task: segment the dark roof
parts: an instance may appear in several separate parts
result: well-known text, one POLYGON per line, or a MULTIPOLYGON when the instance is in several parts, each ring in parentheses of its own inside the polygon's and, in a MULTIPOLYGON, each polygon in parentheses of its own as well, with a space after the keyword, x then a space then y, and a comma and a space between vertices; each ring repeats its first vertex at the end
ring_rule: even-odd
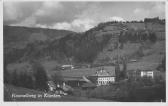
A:
POLYGON ((50 87, 56 88, 56 84, 52 81, 49 81, 47 82, 50 87))
POLYGON ((63 77, 63 80, 66 81, 86 81, 81 77, 63 77))
POLYGON ((72 91, 74 89, 68 85, 66 85, 61 88, 65 91, 72 91))
POLYGON ((85 83, 81 86, 84 87, 96 87, 96 84, 92 83, 85 83))
POLYGON ((105 67, 107 68, 100 69, 94 74, 90 76, 115 76, 115 67, 105 67))
MULTIPOLYGON (((71 69, 71 71, 61 71, 63 77, 66 76, 73 77, 71 76, 76 77, 90 76, 95 75, 96 72, 100 70, 101 67, 94 67, 92 68, 85 68, 75 69, 71 69)), ((115 76, 115 67, 113 66, 103 66, 106 71, 112 76, 115 76)))

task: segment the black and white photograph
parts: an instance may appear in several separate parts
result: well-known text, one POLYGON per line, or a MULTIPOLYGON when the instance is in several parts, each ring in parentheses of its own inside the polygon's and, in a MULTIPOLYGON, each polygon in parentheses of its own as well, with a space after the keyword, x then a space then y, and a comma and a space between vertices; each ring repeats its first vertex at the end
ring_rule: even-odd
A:
POLYGON ((3 38, 3 70, 3 101, 6 102, 146 102, 166 103, 166 20, 166 5, 167 1, 114 1, 48 1, 21 1, 3 0, 3 14, 2 18, 3 38))

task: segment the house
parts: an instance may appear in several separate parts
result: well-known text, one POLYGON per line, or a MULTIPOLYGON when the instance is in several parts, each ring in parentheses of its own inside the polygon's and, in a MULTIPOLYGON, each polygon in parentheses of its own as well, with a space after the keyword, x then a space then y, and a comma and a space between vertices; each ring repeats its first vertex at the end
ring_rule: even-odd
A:
MULTIPOLYGON (((134 79, 134 80, 145 77, 154 78, 154 71, 150 70, 147 70, 143 69, 145 70, 141 70, 137 69, 139 70, 134 70, 130 71, 132 70, 128 71, 127 75, 129 79, 134 79)), ((155 74, 156 74, 156 73, 155 72, 155 74)))
POLYGON ((71 87, 75 88, 76 87, 80 87, 85 83, 87 82, 81 77, 76 77, 64 76, 63 79, 64 83, 71 86, 71 87))
POLYGON ((142 70, 141 73, 141 77, 149 77, 153 78, 154 76, 154 72, 151 70, 142 70))
POLYGON ((93 80, 95 80, 96 85, 98 86, 105 85, 109 85, 110 83, 114 83, 115 81, 116 76, 115 75, 115 69, 114 68, 110 69, 106 69, 102 68, 101 69, 94 74, 95 75, 90 76, 90 79, 94 82, 93 80))
POLYGON ((64 69, 74 69, 74 66, 72 65, 62 65, 61 68, 64 69))
POLYGON ((73 91, 73 88, 72 88, 66 84, 65 83, 64 81, 62 84, 58 83, 60 84, 56 84, 52 81, 48 81, 47 83, 49 88, 49 92, 51 92, 62 95, 67 95, 68 93, 73 91))
POLYGON ((49 88, 49 91, 54 92, 54 91, 56 88, 56 84, 52 81, 48 81, 47 84, 49 88))

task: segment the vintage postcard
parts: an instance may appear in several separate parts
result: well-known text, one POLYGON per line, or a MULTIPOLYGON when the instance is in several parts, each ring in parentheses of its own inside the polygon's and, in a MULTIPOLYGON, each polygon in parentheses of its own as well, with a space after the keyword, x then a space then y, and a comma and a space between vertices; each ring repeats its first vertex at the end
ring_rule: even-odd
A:
POLYGON ((166 20, 166 1, 82 1, 3 1, 3 101, 6 102, 75 102, 161 102, 166 103, 166 20))

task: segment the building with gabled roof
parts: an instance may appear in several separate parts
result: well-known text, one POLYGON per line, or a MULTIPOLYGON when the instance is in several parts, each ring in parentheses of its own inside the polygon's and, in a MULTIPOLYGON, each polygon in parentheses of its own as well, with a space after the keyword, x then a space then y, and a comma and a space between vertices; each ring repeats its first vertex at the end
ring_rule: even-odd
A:
POLYGON ((49 91, 53 92, 56 88, 56 84, 52 81, 48 81, 47 84, 49 88, 49 91))
POLYGON ((115 73, 115 67, 114 69, 112 68, 108 68, 110 69, 106 68, 106 69, 102 68, 101 69, 97 71, 94 75, 89 76, 91 80, 95 83, 96 83, 97 86, 105 85, 109 85, 110 83, 114 83, 115 81, 116 76, 115 73))

